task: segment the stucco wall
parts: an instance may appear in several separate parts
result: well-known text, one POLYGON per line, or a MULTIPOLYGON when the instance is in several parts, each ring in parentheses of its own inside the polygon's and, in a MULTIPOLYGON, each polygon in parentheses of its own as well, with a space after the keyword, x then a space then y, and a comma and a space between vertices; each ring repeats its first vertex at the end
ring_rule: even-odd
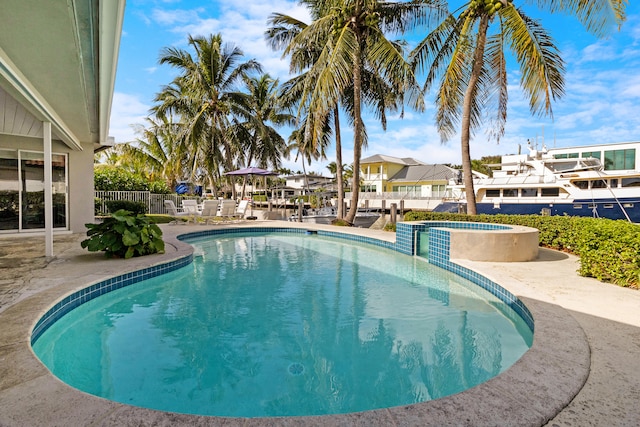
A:
POLYGON ((482 230, 450 229, 450 259, 466 259, 474 261, 515 262, 531 261, 537 258, 539 241, 537 229, 526 227, 508 226, 512 228, 505 230, 482 230))
POLYGON ((71 151, 69 154, 69 185, 70 227, 71 231, 81 233, 86 232, 85 223, 94 223, 94 182, 93 161, 94 153, 91 145, 85 145, 83 151, 71 151))

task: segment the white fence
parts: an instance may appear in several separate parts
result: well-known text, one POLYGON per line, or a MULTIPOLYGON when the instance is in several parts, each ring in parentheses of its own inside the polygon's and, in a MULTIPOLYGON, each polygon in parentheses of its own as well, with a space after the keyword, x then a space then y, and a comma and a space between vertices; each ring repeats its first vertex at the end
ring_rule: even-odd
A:
POLYGON ((107 215, 109 211, 106 204, 107 201, 118 200, 124 200, 143 203, 147 206, 147 213, 152 214, 167 214, 164 205, 164 200, 173 200, 176 206, 180 206, 183 199, 193 199, 198 197, 192 196, 184 196, 176 194, 157 194, 146 191, 95 191, 95 215, 107 215))
MULTIPOLYGON (((185 196, 174 194, 156 194, 145 191, 95 191, 95 215, 105 215, 110 214, 105 202, 112 200, 125 200, 144 203, 147 207, 147 213, 152 214, 168 214, 164 206, 164 200, 173 200, 176 206, 181 206, 183 199, 196 199, 200 202, 200 198, 196 196, 185 196)), ((430 210, 436 207, 442 199, 442 195, 430 197, 418 197, 403 193, 359 193, 359 203, 362 207, 366 206, 373 209, 381 209, 384 200, 386 210, 389 209, 392 202, 407 209, 421 209, 430 210)), ((345 202, 349 203, 351 195, 350 193, 345 193, 345 202)), ((256 204, 265 206, 266 202, 256 204)), ((449 194, 450 190, 449 191, 443 194, 449 194)))

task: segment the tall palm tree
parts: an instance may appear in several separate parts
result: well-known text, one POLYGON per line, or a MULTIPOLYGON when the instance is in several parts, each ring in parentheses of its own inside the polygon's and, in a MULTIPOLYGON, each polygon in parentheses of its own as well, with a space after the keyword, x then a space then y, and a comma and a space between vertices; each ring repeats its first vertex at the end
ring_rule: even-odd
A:
MULTIPOLYGON (((177 69, 180 74, 156 96, 157 105, 151 110, 160 117, 170 112, 179 116, 184 124, 181 136, 192 152, 192 169, 222 167, 227 171, 232 170, 238 153, 234 148, 232 134, 229 129, 230 99, 236 85, 245 74, 252 71, 261 72, 261 67, 254 59, 242 63, 243 53, 238 47, 222 43, 222 37, 218 34, 205 37, 188 37, 188 43, 195 52, 195 57, 183 49, 168 47, 163 49, 159 60, 160 64, 167 64, 177 69), (213 160, 208 156, 217 156, 213 160)), ((207 174, 211 177, 220 176, 220 170, 208 170, 207 174)))
MULTIPOLYGON (((499 140, 504 134, 507 115, 507 75, 505 51, 509 49, 517 61, 521 72, 520 84, 529 101, 530 108, 533 114, 552 116, 552 102, 564 94, 564 63, 550 34, 535 20, 526 15, 523 8, 518 8, 509 0, 471 0, 465 6, 449 16, 415 48, 411 56, 416 66, 427 73, 424 89, 429 89, 436 79, 441 78, 436 99, 437 106, 436 123, 443 142, 451 138, 460 126, 463 172, 468 214, 475 215, 477 211, 473 182, 470 152, 471 135, 481 127, 483 114, 487 111, 495 111, 490 137, 499 140)), ((533 0, 529 2, 544 10, 567 13, 576 16, 588 30, 602 36, 613 23, 621 24, 625 17, 626 0, 533 0)))
MULTIPOLYGON (((297 149, 296 162, 298 154, 302 154, 303 162, 306 156, 310 164, 319 152, 323 153, 330 142, 327 137, 329 133, 333 132, 335 136, 335 150, 337 159, 342 159, 339 108, 337 103, 327 117, 315 117, 324 123, 323 132, 313 134, 307 130, 312 127, 307 105, 301 103, 304 93, 309 91, 316 82, 312 73, 304 72, 286 82, 283 86, 280 99, 293 110, 297 109, 297 119, 304 124, 294 131, 290 139, 291 149, 297 149), (333 117, 333 130, 328 125, 330 117, 333 117), (315 154, 305 156, 304 151, 315 154), (302 152, 297 148, 303 148, 302 152)), ((274 50, 286 48, 297 35, 309 25, 295 18, 283 14, 273 13, 268 20, 269 27, 265 34, 265 38, 274 50)), ((322 52, 318 43, 310 43, 304 46, 300 46, 291 56, 292 70, 303 70, 311 67, 322 52)), ((344 188, 341 177, 338 181, 338 200, 344 200, 344 188)), ((337 218, 342 219, 344 215, 342 202, 340 202, 337 211, 337 218)), ((303 171, 306 181, 306 171, 303 163, 303 171)), ((316 13, 312 7, 312 15, 316 13)))
POLYGON ((363 95, 363 77, 367 71, 378 77, 393 89, 394 93, 403 95, 413 107, 420 108, 422 100, 411 68, 404 58, 400 44, 392 42, 386 38, 384 30, 401 31, 426 20, 432 11, 431 3, 426 0, 407 3, 381 2, 376 0, 304 0, 300 2, 309 7, 314 21, 300 30, 289 42, 284 52, 285 56, 292 55, 291 68, 293 72, 306 72, 313 83, 305 86, 300 102, 308 112, 306 135, 315 140, 321 134, 325 118, 338 104, 350 88, 352 126, 354 130, 354 185, 349 212, 345 218, 347 222, 353 223, 357 210, 359 191, 359 165, 363 144, 367 140, 362 116, 362 108, 366 101, 363 95))

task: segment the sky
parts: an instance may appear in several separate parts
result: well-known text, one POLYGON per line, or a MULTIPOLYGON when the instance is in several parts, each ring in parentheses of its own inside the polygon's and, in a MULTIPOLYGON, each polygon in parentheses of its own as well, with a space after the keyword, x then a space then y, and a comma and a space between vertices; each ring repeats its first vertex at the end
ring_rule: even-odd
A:
MULTIPOLYGON (((640 140, 640 3, 632 0, 627 7, 627 20, 619 31, 615 27, 606 38, 599 39, 590 34, 571 16, 542 14, 525 5, 526 12, 537 18, 551 34, 565 62, 565 95, 553 104, 553 118, 534 116, 529 112, 528 101, 522 96, 519 86, 520 71, 515 64, 508 65, 509 98, 506 131, 499 144, 489 138, 484 130, 477 131, 471 142, 471 158, 476 159, 489 155, 515 154, 521 149, 525 152, 528 140, 539 147, 568 147, 640 140)), ((188 37, 221 33, 223 42, 234 44, 243 51, 247 59, 254 59, 261 63, 264 71, 283 82, 289 79, 289 63, 265 44, 264 37, 269 15, 277 11, 310 22, 307 11, 295 1, 279 0, 248 0, 233 2, 226 0, 127 0, 112 108, 109 134, 115 138, 116 144, 135 140, 134 125, 144 125, 156 94, 175 77, 176 71, 167 65, 159 65, 158 59, 163 48, 174 47, 189 50, 188 37)), ((425 97, 426 111, 421 113, 406 109, 404 117, 390 116, 386 133, 372 116, 364 115, 369 138, 367 147, 363 149, 362 158, 378 154, 400 157, 412 157, 426 163, 461 164, 459 134, 443 144, 435 126, 434 96, 432 91, 425 97)), ((346 123, 343 127, 343 163, 353 163, 352 134, 346 123)), ((329 147, 326 160, 314 162, 307 169, 330 177, 327 165, 335 159, 334 147, 329 147)), ((302 170, 301 164, 292 158, 283 160, 283 166, 294 171, 302 170)), ((425 33, 409 36, 410 43, 425 37, 425 33)), ((285 140, 289 138, 290 129, 282 128, 281 133, 285 140)), ((515 0, 516 6, 522 6, 522 0, 515 0)), ((424 83, 424 76, 419 76, 420 83, 424 83)))

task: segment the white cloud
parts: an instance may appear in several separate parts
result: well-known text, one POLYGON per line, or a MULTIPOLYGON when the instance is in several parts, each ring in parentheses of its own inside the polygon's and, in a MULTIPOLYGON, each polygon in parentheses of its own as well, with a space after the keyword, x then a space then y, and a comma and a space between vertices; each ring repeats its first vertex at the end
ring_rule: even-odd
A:
POLYGON ((147 105, 136 96, 117 92, 115 92, 113 98, 109 134, 114 137, 117 143, 128 142, 135 139, 135 135, 132 126, 138 124, 144 124, 146 118, 148 114, 149 106, 147 105))

